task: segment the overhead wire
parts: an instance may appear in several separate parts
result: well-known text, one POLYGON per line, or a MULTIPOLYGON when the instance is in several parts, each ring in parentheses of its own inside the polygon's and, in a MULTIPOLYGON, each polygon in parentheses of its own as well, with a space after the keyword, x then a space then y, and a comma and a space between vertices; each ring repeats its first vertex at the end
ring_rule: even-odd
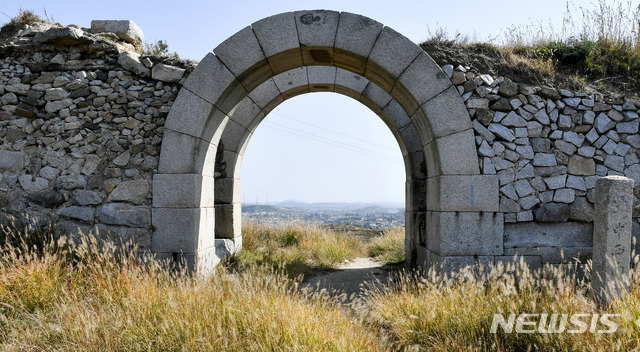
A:
POLYGON ((369 141, 356 137, 336 131, 304 121, 291 117, 280 114, 275 112, 271 112, 270 114, 276 115, 290 120, 316 128, 336 134, 345 137, 352 139, 389 150, 396 151, 397 149, 392 148, 388 146, 383 145, 369 141))
POLYGON ((321 143, 331 145, 340 148, 379 158, 398 163, 403 163, 403 161, 388 155, 366 150, 355 146, 331 139, 293 128, 269 121, 263 121, 260 125, 282 132, 294 135, 321 143))
POLYGON ((265 121, 266 123, 276 125, 280 127, 292 130, 301 133, 325 140, 345 146, 349 148, 353 148, 361 150, 366 152, 380 155, 389 158, 396 159, 394 156, 379 152, 368 150, 355 145, 350 144, 339 141, 326 137, 315 134, 289 126, 272 121, 265 121))

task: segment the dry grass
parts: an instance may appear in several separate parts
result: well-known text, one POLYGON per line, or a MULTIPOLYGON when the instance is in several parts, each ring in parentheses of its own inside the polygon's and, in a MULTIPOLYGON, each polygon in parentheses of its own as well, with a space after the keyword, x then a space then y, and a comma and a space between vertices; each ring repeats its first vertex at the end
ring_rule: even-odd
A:
POLYGON ((204 280, 165 270, 154 260, 141 260, 132 255, 118 256, 112 246, 98 246, 95 241, 85 240, 70 252, 53 250, 49 246, 42 256, 26 249, 4 246, 0 269, 0 350, 9 351, 241 351, 287 350, 298 351, 379 351, 387 349, 375 330, 366 327, 357 319, 335 305, 331 299, 324 295, 305 296, 296 289, 296 283, 279 273, 263 268, 252 268, 240 273, 231 273, 222 268, 210 279, 204 280))
MULTIPOLYGON (((388 327, 400 347, 413 346, 436 351, 624 351, 640 349, 640 329, 635 322, 640 316, 640 281, 636 270, 631 291, 623 300, 614 301, 610 307, 599 308, 590 297, 589 286, 577 279, 575 275, 558 268, 548 267, 541 271, 531 271, 523 261, 516 265, 484 267, 464 270, 456 279, 444 279, 431 270, 426 277, 408 273, 399 276, 394 287, 369 291, 367 303, 371 310, 364 313, 370 321, 377 321, 379 325, 388 327), (505 333, 499 328, 496 334, 490 332, 494 314, 501 314, 506 317, 513 312, 517 315, 524 313, 535 314, 547 313, 574 314, 620 314, 617 331, 613 334, 583 333, 505 333)), ((601 325, 597 329, 607 329, 601 325)), ((569 324, 568 331, 574 327, 569 324)))
MULTIPOLYGON (((123 351, 260 351, 264 350, 333 351, 431 350, 440 351, 523 351, 594 350, 623 351, 640 349, 640 327, 635 323, 640 317, 640 269, 633 270, 632 287, 628 295, 604 308, 598 307, 590 298, 589 285, 570 272, 547 266, 543 271, 531 271, 523 261, 513 265, 468 268, 454 278, 439 275, 433 270, 424 275, 413 272, 399 273, 390 287, 371 287, 363 301, 355 301, 349 311, 325 294, 308 295, 297 290, 297 281, 272 268, 278 256, 263 264, 256 262, 237 271, 222 266, 207 280, 168 270, 151 258, 137 256, 135 250, 120 254, 111 244, 99 244, 91 238, 82 238, 74 246, 63 240, 45 242, 43 249, 7 242, 0 248, 0 350, 13 351, 123 351), (553 313, 622 314, 614 334, 580 333, 560 333, 554 334, 489 332, 494 314, 553 313)), ((310 247, 339 242, 324 237, 336 237, 336 233, 321 234, 321 229, 311 226, 287 226, 277 229, 251 224, 245 232, 248 248, 262 248, 260 241, 271 241, 285 247, 300 246, 319 263, 328 260, 310 247)), ((399 249, 402 230, 393 230, 373 241, 369 248, 381 248, 381 253, 399 249)), ((327 250, 329 254, 343 250, 327 250)))
POLYGON ((394 228, 385 230, 382 236, 374 237, 367 245, 369 256, 378 261, 387 264, 392 264, 401 263, 405 261, 404 252, 405 233, 404 228, 394 228))
POLYGON ((321 269, 334 267, 349 259, 364 255, 365 251, 364 243, 356 236, 351 236, 344 233, 322 228, 316 225, 306 224, 291 224, 268 226, 261 225, 257 222, 243 223, 243 249, 234 259, 242 265, 260 265, 270 267, 275 269, 282 268, 292 277, 306 274, 313 269, 321 269))
POLYGON ((10 18, 9 22, 5 23, 0 28, 0 32, 5 32, 12 31, 25 25, 26 24, 31 24, 37 22, 44 22, 44 20, 34 12, 31 10, 27 10, 19 8, 17 15, 13 17, 7 16, 9 15, 2 13, 6 16, 10 18))
POLYGON ((469 61, 462 64, 474 64, 473 55, 467 57, 467 54, 475 52, 478 46, 488 46, 498 54, 491 58, 495 61, 488 69, 500 68, 496 74, 509 75, 513 73, 517 75, 524 75, 526 83, 560 84, 571 89, 582 89, 590 81, 594 83, 590 87, 601 90, 609 89, 624 92, 634 93, 640 85, 640 5, 624 0, 598 0, 585 7, 578 7, 568 1, 562 23, 558 25, 544 20, 532 21, 527 24, 517 24, 507 28, 501 35, 483 40, 470 41, 469 37, 458 33, 454 36, 449 35, 445 29, 429 31, 430 37, 424 44, 425 46, 452 47, 462 50, 460 56, 469 61))

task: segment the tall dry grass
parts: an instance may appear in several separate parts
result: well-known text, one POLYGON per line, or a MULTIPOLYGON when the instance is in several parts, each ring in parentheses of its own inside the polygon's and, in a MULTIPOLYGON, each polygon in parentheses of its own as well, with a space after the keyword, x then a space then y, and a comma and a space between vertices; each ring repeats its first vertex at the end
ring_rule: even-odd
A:
MULTIPOLYGON (((380 326, 386 326, 400 348, 411 346, 432 351, 627 351, 640 349, 640 328, 636 322, 640 317, 640 283, 638 271, 634 271, 632 287, 629 294, 605 307, 600 307, 592 300, 588 282, 580 280, 575 271, 548 266, 541 270, 532 270, 521 260, 507 265, 488 266, 464 269, 458 277, 448 278, 438 275, 433 269, 425 276, 408 273, 398 275, 395 286, 371 289, 366 300, 368 309, 360 312, 380 326), (575 314, 620 314, 616 321, 618 325, 616 333, 567 333, 575 327, 570 324, 563 333, 506 333, 499 328, 495 334, 490 331, 495 314, 501 314, 507 319, 510 313, 521 314, 575 314)), ((607 326, 599 325, 598 330, 606 330, 607 326)))
POLYGON ((242 265, 258 265, 270 267, 276 269, 281 268, 292 277, 308 274, 312 269, 323 269, 335 267, 346 260, 365 255, 365 245, 358 237, 335 231, 311 224, 295 224, 263 225, 255 221, 243 223, 243 249, 234 259, 242 265))
POLYGON ((133 253, 121 254, 113 247, 88 237, 73 245, 48 244, 44 251, 36 252, 31 248, 3 245, 0 263, 0 350, 11 351, 260 351, 268 350, 316 351, 380 351, 386 349, 384 341, 376 331, 364 326, 361 321, 337 307, 329 297, 321 295, 305 296, 296 289, 296 282, 273 270, 256 267, 238 273, 219 268, 214 276, 205 280, 184 273, 165 270, 161 264, 149 257, 141 258, 133 253))
MULTIPOLYGON (((623 351, 640 350, 640 270, 634 268, 630 293, 608 306, 600 307, 591 299, 588 282, 582 280, 574 271, 545 266, 543 271, 532 270, 522 261, 505 265, 467 268, 454 278, 431 271, 425 274, 408 271, 397 274, 385 288, 371 284, 365 297, 345 310, 343 302, 323 294, 304 293, 297 289, 297 282, 273 267, 273 263, 246 265, 239 271, 220 265, 212 277, 204 279, 168 269, 151 257, 138 254, 135 249, 125 252, 110 244, 84 236, 72 243, 63 239, 45 241, 42 248, 13 241, 0 245, 0 350, 13 351, 185 351, 260 351, 264 350, 335 351, 431 350, 438 351, 623 351), (508 317, 509 313, 620 314, 617 331, 613 334, 583 333, 520 333, 490 332, 494 313, 508 317)), ((277 243, 302 243, 303 229, 283 227, 283 233, 254 223, 251 231, 277 243)), ((381 248, 397 248, 400 230, 387 232, 381 248), (394 238, 395 244, 389 245, 390 238, 394 238)), ((262 237, 256 236, 247 242, 249 247, 259 248, 262 237)), ((315 244, 327 235, 316 234, 315 244)), ((311 227, 307 231, 322 231, 311 227)))
POLYGON ((367 245, 368 253, 374 260, 387 264, 396 264, 404 262, 405 258, 404 246, 405 240, 405 232, 404 228, 393 228, 391 229, 386 229, 381 236, 374 237, 367 245))

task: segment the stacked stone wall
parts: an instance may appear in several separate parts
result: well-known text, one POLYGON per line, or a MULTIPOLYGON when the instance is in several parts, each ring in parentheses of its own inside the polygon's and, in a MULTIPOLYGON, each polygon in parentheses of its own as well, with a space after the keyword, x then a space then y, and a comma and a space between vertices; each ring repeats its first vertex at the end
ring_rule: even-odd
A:
POLYGON ((464 100, 474 127, 480 169, 483 174, 498 176, 500 184, 500 211, 505 215, 504 256, 524 255, 534 263, 559 263, 577 257, 584 263, 591 255, 596 180, 606 175, 624 175, 634 180, 634 234, 639 233, 638 220, 640 213, 640 161, 639 108, 634 102, 566 90, 535 86, 514 82, 506 78, 482 74, 461 66, 443 65, 443 70, 450 78, 464 100))
POLYGON ((95 228, 101 233, 136 242, 141 249, 149 248, 151 234, 152 178, 157 169, 165 119, 187 73, 184 68, 164 64, 157 58, 140 58, 135 52, 119 51, 119 47, 132 48, 131 44, 115 42, 74 27, 37 27, 21 30, 14 42, 3 45, 0 50, 8 55, 0 60, 0 220, 6 223, 13 217, 21 218, 27 214, 35 216, 42 222, 53 222, 60 233, 75 233, 79 230, 87 233, 95 228), (60 41, 71 30, 84 40, 61 46, 60 41), (42 37, 48 38, 60 32, 55 42, 39 42, 42 37))

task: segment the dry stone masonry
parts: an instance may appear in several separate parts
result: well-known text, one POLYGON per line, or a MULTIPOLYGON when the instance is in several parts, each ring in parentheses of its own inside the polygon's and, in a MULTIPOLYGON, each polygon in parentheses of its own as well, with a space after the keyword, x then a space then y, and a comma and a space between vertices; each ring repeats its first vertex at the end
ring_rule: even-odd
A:
POLYGON ((137 53, 126 51, 143 42, 142 31, 130 21, 93 21, 91 29, 34 24, 20 31, 11 42, 5 43, 0 47, 0 200, 0 219, 32 213, 44 221, 53 220, 60 232, 75 233, 79 229, 86 233, 95 228, 102 234, 112 234, 124 240, 134 240, 143 250, 150 247, 152 176, 157 169, 165 119, 180 88, 179 82, 187 76, 185 68, 162 63, 156 58, 140 58, 137 53))
POLYGON ((284 100, 309 92, 326 91, 347 95, 363 103, 384 120, 399 143, 406 165, 406 260, 421 267, 444 263, 453 268, 469 264, 508 261, 517 253, 533 266, 591 258, 596 182, 603 176, 621 175, 635 180, 633 237, 637 237, 640 205, 640 160, 639 109, 634 102, 546 87, 537 87, 481 73, 469 67, 438 66, 423 50, 400 34, 371 19, 354 14, 320 10, 284 13, 260 20, 227 39, 196 65, 184 61, 140 55, 143 33, 132 21, 93 21, 91 28, 40 23, 27 26, 0 44, 0 221, 31 214, 53 222, 61 233, 98 230, 101 236, 135 241, 141 249, 155 252, 162 258, 184 259, 192 269, 207 272, 224 256, 241 249, 239 168, 248 139, 264 117, 284 100))
POLYGON ((483 174, 497 175, 500 183, 500 210, 504 215, 504 256, 523 255, 533 263, 559 263, 578 257, 583 263, 590 258, 592 242, 592 226, 594 219, 595 185, 601 177, 615 175, 627 176, 635 181, 636 186, 633 191, 634 238, 640 231, 637 222, 640 215, 640 161, 639 108, 634 102, 546 87, 540 87, 514 82, 506 78, 473 72, 467 67, 447 65, 441 67, 456 86, 471 116, 478 150, 479 165, 483 174))

